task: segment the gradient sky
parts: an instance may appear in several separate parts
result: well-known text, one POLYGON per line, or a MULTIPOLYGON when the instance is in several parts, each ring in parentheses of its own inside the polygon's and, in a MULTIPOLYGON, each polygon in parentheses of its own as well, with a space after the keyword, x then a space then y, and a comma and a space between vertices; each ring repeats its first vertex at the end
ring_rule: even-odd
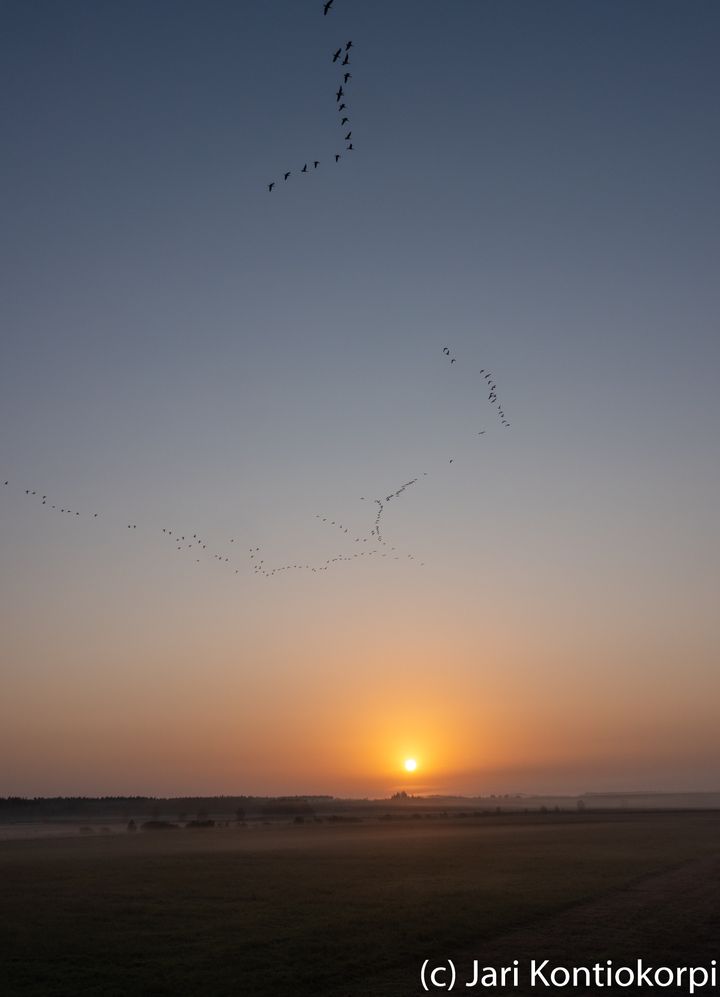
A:
POLYGON ((326 18, 320 0, 252 2, 0 0, 1 249, 0 486, 1 613, 0 794, 324 793, 457 792, 718 789, 720 413, 718 330, 720 10, 716 2, 647 0, 337 0, 326 18), (261 545, 266 564, 312 563, 355 550, 316 513, 368 535, 375 499, 426 473, 384 512, 384 535, 408 559, 373 558, 262 578, 249 569, 248 548, 261 545), (353 39, 348 95, 354 150, 342 155, 331 54, 353 39), (161 528, 199 534, 234 557, 232 565, 176 551, 161 528), (511 429, 501 428, 481 390, 479 368, 492 369, 511 429), (26 487, 84 515, 64 516, 25 496, 26 487), (411 778, 400 767, 411 754, 420 764, 411 778), (319 170, 300 176, 303 162, 318 158, 319 170))

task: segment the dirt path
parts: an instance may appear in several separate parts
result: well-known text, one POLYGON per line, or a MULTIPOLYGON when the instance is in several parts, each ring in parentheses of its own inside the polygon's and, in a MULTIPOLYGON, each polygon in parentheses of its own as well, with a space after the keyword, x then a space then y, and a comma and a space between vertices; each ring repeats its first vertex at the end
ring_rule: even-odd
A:
MULTIPOLYGON (((514 995, 518 997, 564 994, 628 995, 661 993, 673 997, 689 993, 685 981, 682 988, 664 987, 557 987, 530 986, 530 961, 548 959, 548 972, 554 966, 589 966, 611 959, 615 967, 622 965, 635 966, 640 957, 646 966, 709 966, 712 959, 720 960, 720 859, 719 855, 688 862, 665 872, 640 879, 623 888, 613 890, 590 902, 579 904, 478 945, 475 950, 448 954, 455 962, 461 981, 454 992, 468 994, 514 995), (475 958, 481 966, 499 967, 512 965, 514 959, 520 960, 520 986, 492 989, 480 987, 466 988, 463 983, 472 977, 475 958)), ((701 994, 720 993, 720 988, 707 987, 694 991, 701 994)), ((413 993, 425 994, 419 987, 413 993)))

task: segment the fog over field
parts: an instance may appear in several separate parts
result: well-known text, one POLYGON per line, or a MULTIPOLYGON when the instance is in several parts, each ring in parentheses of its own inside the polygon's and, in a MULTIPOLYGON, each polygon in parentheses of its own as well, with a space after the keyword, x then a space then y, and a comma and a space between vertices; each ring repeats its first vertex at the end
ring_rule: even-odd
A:
MULTIPOLYGON (((0 953, 8 993, 26 995, 138 992, 161 995, 188 992, 273 994, 289 986, 295 994, 423 993, 418 977, 423 960, 452 957, 469 975, 473 958, 496 967, 540 956, 562 965, 582 965, 611 958, 619 965, 640 955, 651 964, 699 964, 716 956, 720 870, 717 845, 720 814, 541 814, 417 821, 267 825, 0 843, 0 873, 5 887, 0 896, 0 953)), ((530 993, 524 985, 511 992, 530 993)))

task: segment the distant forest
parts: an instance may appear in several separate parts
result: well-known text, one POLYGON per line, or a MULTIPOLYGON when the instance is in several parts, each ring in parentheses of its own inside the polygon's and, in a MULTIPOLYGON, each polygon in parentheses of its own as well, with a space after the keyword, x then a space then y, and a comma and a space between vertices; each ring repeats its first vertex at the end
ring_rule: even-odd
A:
POLYGON ((326 795, 267 797, 250 796, 172 797, 123 796, 30 798, 18 797, 0 798, 0 822, 83 821, 149 819, 193 820, 211 818, 226 820, 273 819, 351 814, 379 817, 399 812, 422 814, 468 816, 476 814, 548 811, 623 810, 691 810, 720 808, 720 793, 636 793, 623 794, 589 793, 576 796, 531 796, 506 794, 470 797, 444 796, 413 797, 404 793, 397 793, 390 799, 344 799, 326 795))
POLYGON ((0 798, 0 821, 18 820, 27 821, 38 821, 54 819, 129 819, 135 817, 153 818, 171 816, 179 819, 221 815, 226 818, 248 815, 264 815, 289 816, 312 813, 315 805, 333 800, 332 796, 294 797, 282 797, 278 798, 239 796, 160 798, 142 796, 106 796, 102 797, 74 797, 32 798, 14 797, 0 798))

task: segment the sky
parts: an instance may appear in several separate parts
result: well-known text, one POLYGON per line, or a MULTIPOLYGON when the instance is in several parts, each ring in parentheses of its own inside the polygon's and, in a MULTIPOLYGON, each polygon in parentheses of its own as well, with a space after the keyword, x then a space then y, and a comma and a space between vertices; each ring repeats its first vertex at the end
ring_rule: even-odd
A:
POLYGON ((336 0, 326 17, 319 2, 0 0, 0 301, 0 656, 0 794, 337 794, 718 790, 720 409, 718 337, 720 8, 708 0, 547 0, 336 0), (502 425, 480 371, 491 371, 509 428, 502 425), (345 70, 348 125, 341 128, 335 92, 345 70), (351 39, 350 63, 342 69, 331 55, 351 39), (179 549, 166 531, 205 543, 179 549))

